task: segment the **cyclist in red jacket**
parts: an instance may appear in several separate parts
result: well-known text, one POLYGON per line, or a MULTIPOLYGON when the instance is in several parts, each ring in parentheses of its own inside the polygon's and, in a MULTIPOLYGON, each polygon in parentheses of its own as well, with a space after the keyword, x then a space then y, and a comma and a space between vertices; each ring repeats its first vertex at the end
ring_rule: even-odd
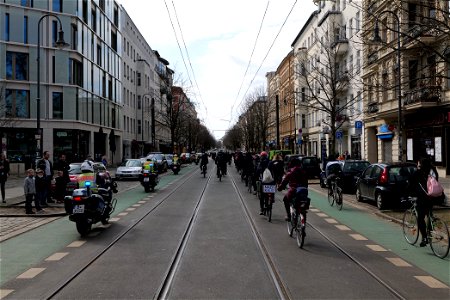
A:
POLYGON ((285 219, 286 221, 290 221, 290 204, 295 195, 297 187, 303 187, 308 188, 308 177, 306 171, 302 168, 301 161, 297 159, 293 159, 289 165, 290 170, 284 177, 281 183, 278 188, 278 191, 282 191, 289 183, 289 189, 287 193, 284 197, 283 200, 286 212, 287 217, 285 219))

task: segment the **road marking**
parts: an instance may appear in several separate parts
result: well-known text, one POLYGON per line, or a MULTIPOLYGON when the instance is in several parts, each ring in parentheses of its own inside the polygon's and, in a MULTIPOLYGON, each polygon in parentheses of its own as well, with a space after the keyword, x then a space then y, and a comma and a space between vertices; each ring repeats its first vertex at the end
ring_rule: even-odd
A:
POLYGON ((14 291, 15 290, 9 289, 0 289, 0 299, 4 299, 3 298, 8 296, 8 295, 14 291))
POLYGON ((131 207, 129 208, 127 208, 126 211, 133 211, 137 208, 131 207))
POLYGON ((334 226, 340 230, 345 231, 349 231, 352 230, 348 227, 344 225, 336 225, 334 226))
POLYGON ((142 200, 137 202, 140 204, 144 204, 148 201, 142 200))
POLYGON ((140 204, 133 204, 132 207, 140 207, 142 205, 140 204))
POLYGON ((56 261, 60 260, 64 257, 70 253, 66 252, 57 252, 45 259, 47 261, 56 261))
POLYGON ((338 221, 332 218, 326 218, 325 221, 331 224, 337 224, 338 222, 338 221))
POLYGON ((315 208, 310 208, 310 211, 313 212, 320 212, 320 210, 315 208))
POLYGON ((367 238, 359 234, 350 234, 350 236, 356 240, 368 240, 367 238))
POLYGON ((30 268, 30 269, 26 271, 18 276, 17 275, 17 279, 29 279, 33 278, 45 270, 45 268, 30 268))
POLYGON ((374 251, 381 252, 387 251, 387 250, 379 245, 366 245, 368 248, 374 251))
POLYGON ((328 217, 328 215, 324 213, 317 213, 317 216, 324 217, 328 217))
POLYGON ((441 282, 430 276, 414 276, 414 277, 428 286, 428 287, 433 288, 449 288, 449 287, 441 282))
POLYGON ((118 214, 116 215, 118 216, 124 216, 128 215, 128 212, 122 212, 118 214))
POLYGON ((400 258, 391 258, 387 257, 386 259, 396 266, 401 267, 411 267, 411 265, 407 262, 400 258))
POLYGON ((116 217, 114 218, 110 218, 109 221, 112 222, 116 222, 120 220, 121 219, 116 217))
POLYGON ((86 241, 75 241, 73 242, 66 247, 73 247, 73 248, 82 246, 86 241))

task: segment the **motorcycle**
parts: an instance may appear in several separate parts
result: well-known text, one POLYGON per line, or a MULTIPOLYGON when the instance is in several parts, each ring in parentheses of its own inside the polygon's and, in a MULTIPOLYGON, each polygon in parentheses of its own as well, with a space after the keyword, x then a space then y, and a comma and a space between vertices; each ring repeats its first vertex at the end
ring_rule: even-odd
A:
POLYGON ((179 173, 180 169, 180 165, 177 163, 173 163, 171 167, 172 170, 175 175, 177 175, 179 173))
POLYGON ((113 182, 105 188, 98 187, 96 192, 91 191, 91 181, 85 181, 85 188, 79 188, 74 190, 71 196, 65 196, 64 201, 66 214, 69 214, 69 220, 76 223, 76 227, 81 236, 87 235, 90 231, 93 224, 100 222, 104 225, 108 223, 110 216, 115 209, 117 201, 116 199, 112 199, 112 193, 117 193, 116 185, 113 182))
POLYGON ((149 170, 143 170, 141 174, 141 176, 140 180, 141 184, 144 188, 145 192, 147 193, 151 191, 153 192, 155 188, 155 187, 159 182, 159 178, 157 173, 154 173, 149 170))

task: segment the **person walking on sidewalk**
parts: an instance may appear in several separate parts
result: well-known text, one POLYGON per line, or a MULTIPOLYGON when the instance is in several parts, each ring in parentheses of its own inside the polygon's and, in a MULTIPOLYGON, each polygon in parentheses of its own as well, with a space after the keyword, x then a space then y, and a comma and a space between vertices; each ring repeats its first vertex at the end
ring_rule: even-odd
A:
POLYGON ((44 200, 46 202, 41 202, 41 204, 47 205, 47 203, 54 203, 54 202, 51 198, 51 182, 53 178, 53 166, 51 162, 49 161, 50 153, 49 151, 44 151, 42 159, 38 161, 37 165, 37 169, 40 169, 44 171, 45 178, 46 182, 46 196, 44 200))
POLYGON ((5 185, 10 171, 9 162, 6 158, 5 154, 1 152, 0 157, 0 187, 2 198, 2 202, 5 203, 6 203, 5 189, 5 185))
POLYGON ((36 208, 39 212, 40 208, 38 205, 38 202, 35 197, 36 193, 35 185, 34 170, 32 169, 28 169, 27 172, 27 176, 24 181, 24 191, 26 200, 25 203, 25 213, 28 214, 35 214, 35 213, 32 209, 32 205, 33 199, 35 202, 36 208))
POLYGON ((35 200, 36 206, 39 205, 39 207, 48 207, 47 203, 46 202, 46 180, 44 175, 44 171, 40 169, 36 170, 35 182, 36 194, 36 198, 35 200))
POLYGON ((70 182, 69 173, 69 169, 70 169, 69 165, 66 160, 66 156, 63 154, 61 154, 59 160, 55 165, 54 169, 57 170, 58 175, 55 179, 55 189, 56 187, 55 196, 58 203, 62 203, 63 202, 66 191, 66 187, 68 182, 70 182))

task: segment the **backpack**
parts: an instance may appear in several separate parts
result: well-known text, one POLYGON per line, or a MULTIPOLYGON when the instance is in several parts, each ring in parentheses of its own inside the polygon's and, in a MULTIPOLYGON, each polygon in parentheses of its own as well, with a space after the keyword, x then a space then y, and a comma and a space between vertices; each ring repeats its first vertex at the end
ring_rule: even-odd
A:
POLYGON ((443 189, 442 185, 438 182, 434 176, 429 175, 427 181, 427 195, 431 197, 438 197, 442 196, 444 190, 443 189))
POLYGON ((269 169, 270 168, 266 168, 263 173, 262 179, 262 183, 270 183, 274 181, 273 177, 269 169))

